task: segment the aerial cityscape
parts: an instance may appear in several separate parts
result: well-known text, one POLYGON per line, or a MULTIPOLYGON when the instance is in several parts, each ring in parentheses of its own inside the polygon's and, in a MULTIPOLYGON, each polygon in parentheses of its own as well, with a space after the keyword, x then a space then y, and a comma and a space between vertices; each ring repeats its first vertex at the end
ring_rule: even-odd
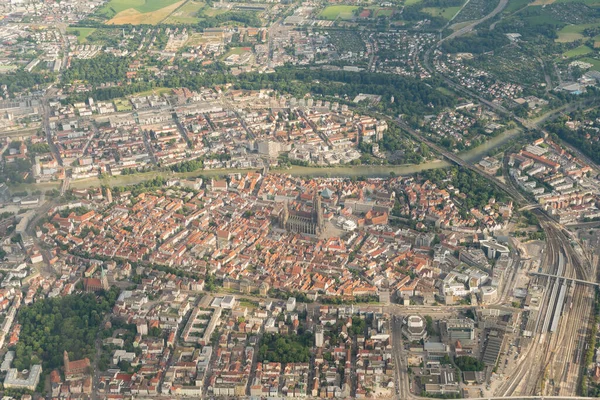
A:
POLYGON ((600 0, 4 0, 0 2, 0 398, 5 399, 282 399, 286 397, 342 399, 600 399, 600 0))

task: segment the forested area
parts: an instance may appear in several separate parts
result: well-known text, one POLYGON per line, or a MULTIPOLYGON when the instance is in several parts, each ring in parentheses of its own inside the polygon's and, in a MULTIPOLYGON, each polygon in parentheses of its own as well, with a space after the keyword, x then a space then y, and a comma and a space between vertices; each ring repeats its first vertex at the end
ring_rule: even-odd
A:
POLYGON ((0 183, 7 182, 12 184, 27 183, 31 183, 35 181, 31 173, 32 163, 29 159, 17 159, 11 162, 5 162, 0 171, 0 183))
POLYGON ((478 31, 475 35, 468 35, 456 38, 452 40, 444 42, 442 46, 443 50, 450 53, 469 52, 479 54, 494 50, 502 46, 506 45, 510 42, 504 33, 500 33, 496 31, 486 31, 478 31))
POLYGON ((243 89, 251 89, 255 90, 267 87, 298 96, 302 96, 307 93, 324 96, 335 96, 346 97, 350 100, 360 93, 365 93, 381 95, 382 99, 377 107, 391 114, 411 114, 422 115, 429 112, 434 108, 442 108, 454 105, 454 99, 436 90, 431 86, 417 79, 395 75, 376 73, 362 73, 342 71, 329 71, 318 69, 313 70, 300 68, 284 67, 271 74, 263 74, 253 73, 242 76, 237 86, 243 89))
POLYGON ((484 363, 475 358, 468 356, 461 356, 455 358, 455 362, 458 368, 462 371, 483 371, 484 367, 485 367, 484 363))
POLYGON ((201 20, 195 25, 200 29, 216 27, 222 26, 225 23, 230 21, 240 23, 247 27, 258 27, 262 26, 262 22, 255 12, 233 11, 213 16, 215 17, 210 17, 203 14, 201 20))
POLYGON ((314 338, 311 332, 305 332, 300 335, 292 334, 288 335, 284 335, 273 333, 267 333, 263 335, 260 341, 258 353, 258 361, 261 362, 265 361, 274 362, 292 363, 303 362, 309 362, 310 358, 310 348, 312 347, 314 338))
POLYGON ((24 70, 19 69, 14 72, 2 74, 0 74, 0 86, 6 85, 9 93, 13 94, 24 90, 33 88, 37 85, 42 85, 48 83, 53 82, 55 78, 54 74, 49 73, 27 72, 24 70))
POLYGON ((119 293, 117 288, 113 288, 109 291, 98 294, 76 294, 58 298, 49 298, 38 301, 31 305, 20 309, 17 316, 18 323, 22 326, 19 341, 16 346, 16 354, 13 366, 19 370, 29 369, 31 365, 41 363, 46 371, 63 366, 63 352, 67 350, 71 359, 75 360, 87 357, 93 359, 95 355, 95 339, 105 314, 110 311, 116 300, 119 293))
POLYGON ((64 72, 63 79, 64 83, 69 83, 80 80, 96 86, 108 82, 118 82, 124 80, 128 69, 129 61, 127 58, 122 58, 107 54, 102 54, 98 56, 90 59, 76 59, 72 60, 71 67, 64 72))
MULTIPOLYGON (((138 83, 128 86, 98 89, 86 94, 72 96, 69 101, 82 100, 90 96, 98 100, 107 100, 156 87, 164 87, 173 88, 186 87, 192 90, 228 83, 232 83, 236 89, 255 90, 270 88, 299 97, 308 93, 328 97, 339 97, 339 102, 346 98, 350 101, 360 93, 379 94, 383 97, 377 107, 391 114, 401 114, 422 115, 436 109, 453 106, 455 102, 454 98, 434 89, 433 86, 417 79, 396 75, 377 73, 366 73, 342 71, 331 71, 293 67, 283 67, 270 74, 250 73, 234 76, 222 72, 200 73, 184 70, 152 83, 138 83)), ((98 73, 87 71, 91 68, 97 68, 102 64, 84 63, 73 67, 80 72, 70 73, 66 79, 92 79, 96 82, 103 79, 111 80, 117 77, 123 67, 115 67, 108 72, 98 73)), ((125 71, 128 65, 124 65, 125 71)))

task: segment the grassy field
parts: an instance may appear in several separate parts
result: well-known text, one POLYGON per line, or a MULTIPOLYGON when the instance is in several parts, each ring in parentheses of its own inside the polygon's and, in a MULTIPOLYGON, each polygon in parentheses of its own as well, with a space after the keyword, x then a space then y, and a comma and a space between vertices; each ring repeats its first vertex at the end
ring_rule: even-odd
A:
POLYGON ((202 19, 200 17, 201 11, 206 5, 206 3, 197 1, 188 1, 179 9, 175 12, 170 15, 165 21, 165 23, 170 24, 193 24, 198 22, 202 19))
POLYGON ((448 20, 452 19, 458 12, 462 8, 459 6, 455 7, 448 7, 444 8, 438 7, 427 7, 422 9, 422 11, 427 13, 434 17, 441 17, 448 20))
POLYGON ((594 50, 590 48, 587 46, 583 45, 576 48, 570 50, 564 53, 563 54, 563 58, 572 58, 582 56, 590 53, 594 50))
POLYGON ((118 112, 129 111, 131 111, 133 108, 132 104, 127 100, 125 99, 115 99, 113 102, 118 112))
POLYGON ((77 36, 78 40, 78 43, 82 44, 87 42, 86 41, 87 37, 93 33, 96 29, 97 28, 90 28, 71 27, 67 28, 67 33, 72 33, 79 32, 79 36, 77 36))
POLYGON ((17 66, 15 65, 0 65, 0 74, 12 71, 17 69, 17 66))
POLYGON ((347 20, 352 18, 354 10, 358 9, 358 6, 340 5, 334 6, 329 6, 322 10, 319 16, 321 19, 334 20, 338 19, 347 20))
POLYGON ((568 43, 583 39, 584 39, 583 31, 588 28, 598 27, 600 24, 581 24, 579 25, 568 25, 558 31, 558 38, 554 41, 562 43, 568 43))
POLYGON ((165 3, 171 3, 170 5, 167 6, 154 11, 145 12, 141 12, 134 8, 130 8, 120 12, 111 19, 106 22, 106 24, 113 25, 120 25, 129 24, 133 25, 146 24, 154 25, 159 23, 166 18, 185 2, 184 0, 174 3, 170 0, 165 0, 165 3))
POLYGON ((199 14, 200 15, 208 16, 209 17, 213 17, 222 14, 227 13, 229 10, 222 8, 204 7, 199 14))
POLYGON ((448 89, 444 87, 437 87, 436 90, 437 90, 441 93, 448 96, 453 97, 455 96, 455 93, 452 92, 448 89))
POLYGON ((405 0, 404 4, 407 5, 411 5, 416 4, 421 2, 423 0, 405 0))

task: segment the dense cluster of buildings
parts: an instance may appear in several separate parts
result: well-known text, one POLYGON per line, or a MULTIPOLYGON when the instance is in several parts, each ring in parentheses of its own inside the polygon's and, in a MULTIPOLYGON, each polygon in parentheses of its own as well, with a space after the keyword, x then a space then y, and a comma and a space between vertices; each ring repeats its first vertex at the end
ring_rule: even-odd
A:
POLYGON ((592 169, 584 162, 551 140, 541 138, 527 145, 517 153, 511 154, 509 161, 511 175, 522 189, 532 194, 540 206, 551 214, 555 216, 560 223, 571 223, 587 219, 592 219, 600 217, 600 211, 598 205, 599 184, 595 176, 591 176, 592 169))
MULTIPOLYGON (((470 210, 468 219, 461 218, 456 201, 462 194, 452 188, 441 190, 429 182, 418 183, 412 178, 398 178, 391 180, 352 181, 345 179, 302 179, 283 175, 231 174, 227 180, 168 181, 166 187, 133 196, 128 192, 114 193, 110 190, 72 191, 80 200, 49 211, 50 220, 38 231, 39 239, 51 246, 67 246, 70 253, 80 256, 94 255, 117 260, 121 263, 150 263, 172 267, 202 276, 210 274, 222 279, 224 287, 241 293, 281 291, 289 293, 301 292, 316 300, 321 296, 346 298, 375 297, 388 291, 408 301, 414 297, 431 304, 437 300, 453 303, 463 297, 479 296, 479 301, 490 302, 495 299, 495 290, 502 281, 493 279, 500 270, 492 271, 487 259, 495 259, 506 253, 504 245, 488 240, 504 224, 498 219, 510 216, 512 205, 491 202, 482 210, 470 210), (418 226, 435 226, 445 232, 442 236, 391 227, 388 221, 396 200, 396 190, 409 200, 399 208, 402 216, 416 221, 418 226), (455 281, 464 282, 462 289, 442 290, 445 274, 458 267, 462 268, 455 281), (462 243, 472 243, 481 248, 460 251, 462 243), (477 277, 476 285, 469 280, 477 277), (467 264, 472 270, 464 272, 467 264)), ((119 275, 126 277, 132 268, 119 269, 119 275)))
POLYGON ((132 97, 125 103, 119 101, 114 103, 96 102, 91 98, 84 102, 72 105, 50 104, 49 127, 62 164, 50 153, 36 157, 34 176, 39 180, 61 179, 65 173, 65 166, 70 166, 72 179, 85 178, 103 173, 115 175, 148 169, 158 166, 170 166, 192 160, 201 160, 204 169, 227 168, 263 168, 266 157, 271 165, 277 165, 279 155, 286 152, 290 161, 305 164, 328 165, 349 163, 359 158, 358 142, 379 142, 387 128, 387 123, 368 116, 360 115, 339 104, 321 100, 288 98, 269 91, 204 90, 197 92, 181 89, 168 96, 153 95, 132 97), (128 108, 132 111, 116 112, 128 108))
POLYGON ((461 104, 450 110, 445 110, 434 116, 426 116, 424 124, 428 135, 432 140, 441 141, 448 146, 455 148, 460 142, 460 149, 468 148, 485 140, 487 136, 490 136, 504 127, 496 122, 500 118, 492 112, 486 112, 480 105, 476 105, 472 103, 461 104), (455 143, 454 145, 447 145, 448 143, 455 143))
POLYGON ((374 32, 370 34, 369 38, 377 51, 378 58, 373 68, 374 72, 378 72, 391 73, 405 76, 418 77, 422 79, 430 78, 430 74, 422 64, 419 56, 427 46, 432 44, 435 40, 435 35, 431 33, 417 32, 413 32, 391 29, 384 32, 374 32))
POLYGON ((473 57, 472 53, 443 54, 439 50, 434 53, 435 69, 440 73, 455 78, 462 86, 478 93, 492 101, 500 103, 506 100, 513 101, 521 97, 524 88, 519 84, 503 82, 498 80, 486 71, 468 65, 463 62, 463 59, 469 59, 473 57))

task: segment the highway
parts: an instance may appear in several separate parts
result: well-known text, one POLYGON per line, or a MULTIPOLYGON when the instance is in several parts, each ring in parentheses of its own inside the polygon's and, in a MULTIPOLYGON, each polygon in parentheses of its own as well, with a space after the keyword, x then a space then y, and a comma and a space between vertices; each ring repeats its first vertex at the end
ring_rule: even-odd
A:
MULTIPOLYGON (((439 47, 443 41, 450 40, 463 35, 470 32, 478 25, 485 21, 494 17, 501 12, 505 8, 508 3, 508 0, 501 0, 496 7, 491 13, 480 19, 475 21, 464 27, 451 34, 445 38, 439 41, 437 45, 439 47)), ((457 13, 455 16, 459 14, 457 13)))

